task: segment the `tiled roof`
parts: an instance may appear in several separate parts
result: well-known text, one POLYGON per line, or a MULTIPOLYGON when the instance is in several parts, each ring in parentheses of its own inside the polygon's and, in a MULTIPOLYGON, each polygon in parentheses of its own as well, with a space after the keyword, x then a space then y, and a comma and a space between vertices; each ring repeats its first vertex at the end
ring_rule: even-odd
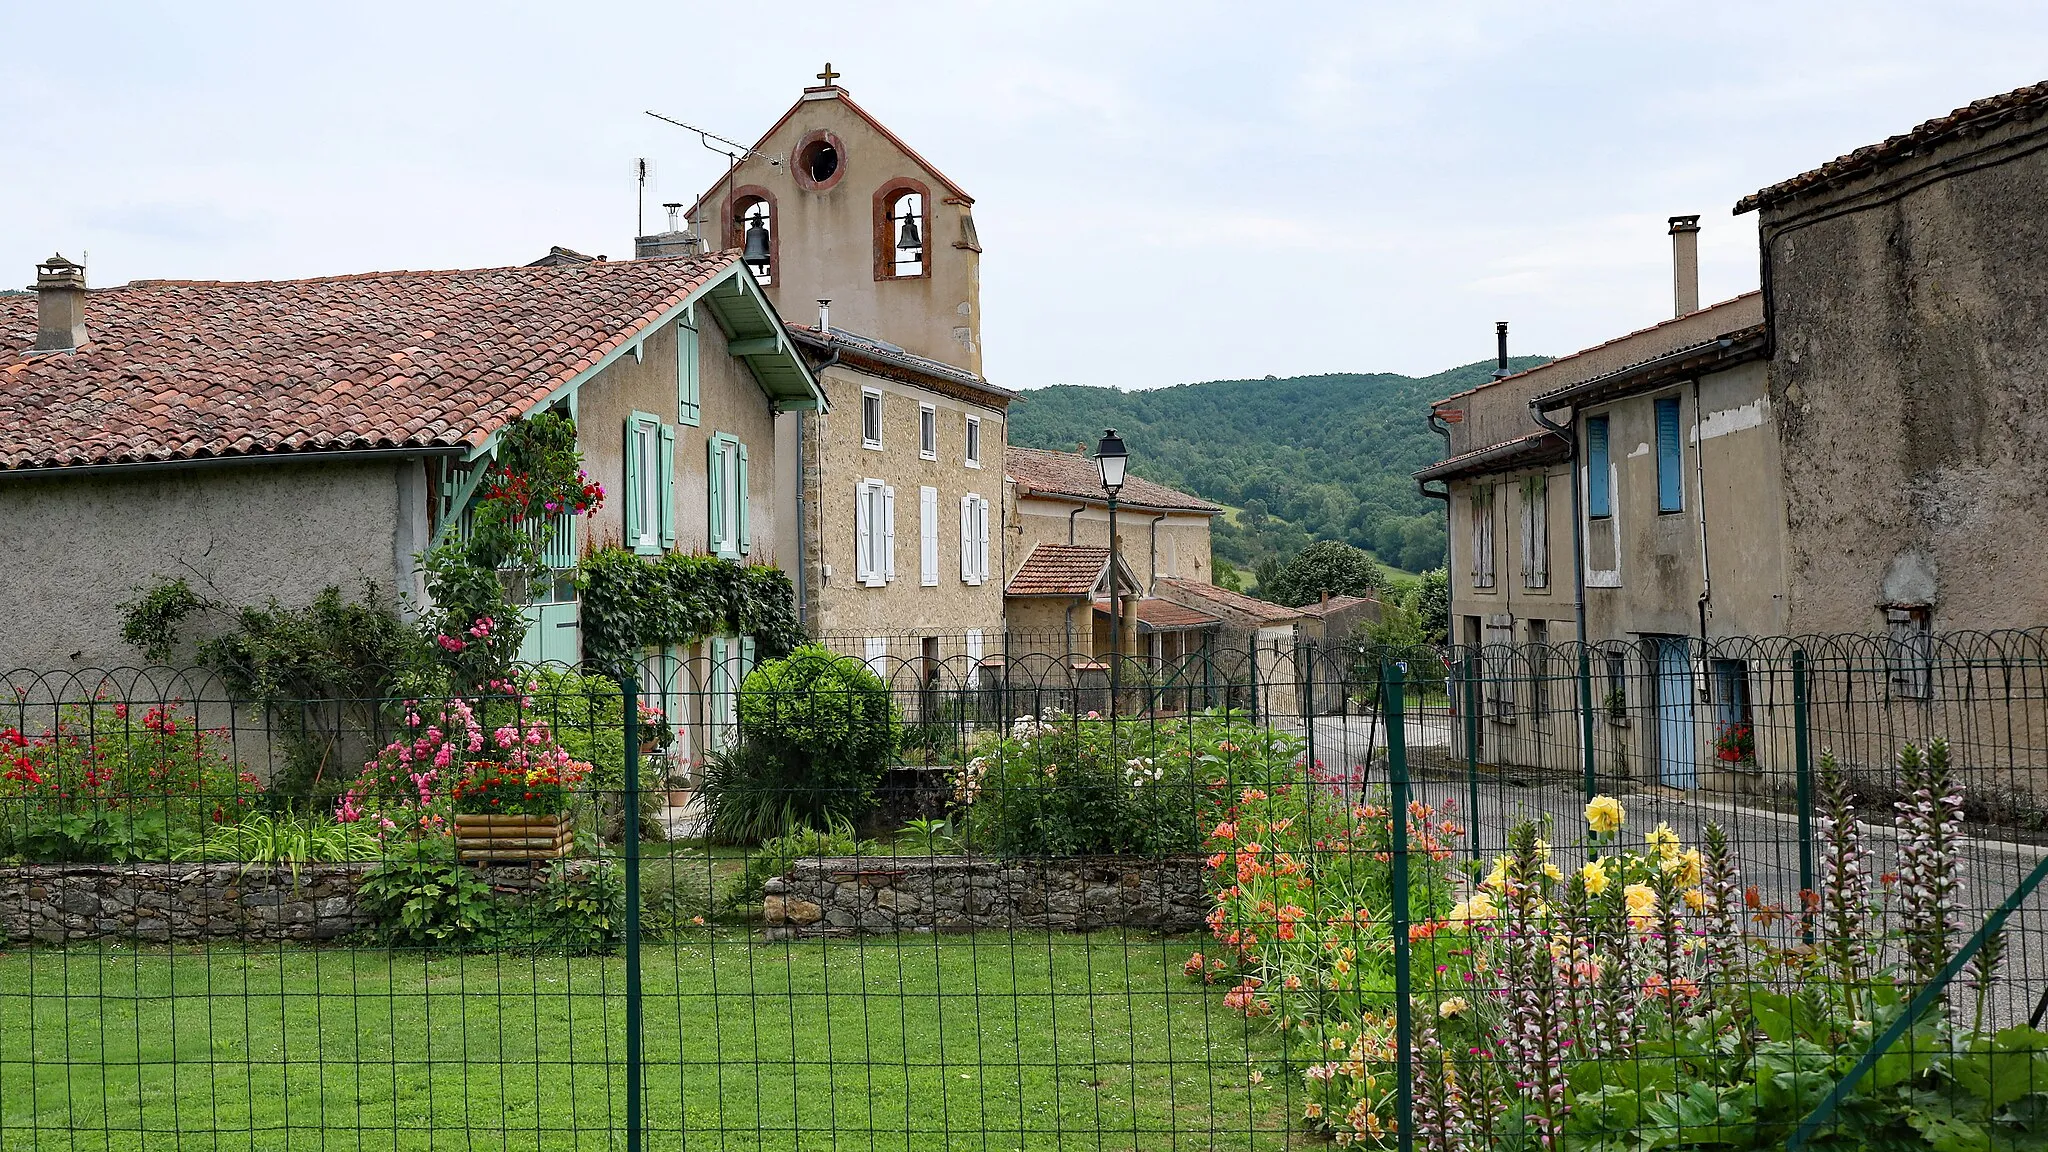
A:
POLYGON ((1032 551, 1006 589, 1007 596, 1090 596, 1099 589, 1110 555, 1108 547, 1055 544, 1038 544, 1032 551))
POLYGON ((1557 433, 1541 430, 1454 456, 1428 466, 1411 474, 1419 481, 1445 480, 1561 461, 1570 457, 1570 442, 1557 433))
POLYGON ((1226 610, 1250 617, 1261 624, 1276 624, 1299 620, 1303 614, 1301 610, 1273 603, 1206 583, 1178 578, 1161 577, 1157 582, 1159 586, 1173 592, 1189 596, 1226 610))
POLYGON ((1684 315, 1671 318, 1554 359, 1543 364, 1507 376, 1489 380, 1473 387, 1432 402, 1432 408, 1445 406, 1480 391, 1537 374, 1549 375, 1558 373, 1561 366, 1569 367, 1572 361, 1636 339, 1674 324, 1760 297, 1760 291, 1753 290, 1684 315))
MULTIPOLYGON (((1005 473, 1016 481, 1021 495, 1039 494, 1099 504, 1106 503, 1097 462, 1084 455, 1039 449, 1010 447, 1005 452, 1005 473)), ((1128 474, 1118 497, 1120 506, 1216 514, 1220 507, 1172 488, 1128 474)))
POLYGON ((1304 606, 1297 610, 1304 615, 1319 618, 1365 604, 1378 602, 1372 598, 1349 595, 1335 595, 1326 600, 1304 606))
POLYGON ((695 258, 459 271, 391 272, 280 282, 144 281, 86 293, 87 344, 76 352, 34 353, 38 308, 34 297, 0 299, 0 468, 17 469, 299 452, 475 446, 733 266, 732 253, 695 258))
POLYGON ((838 362, 855 369, 1005 410, 1017 393, 992 384, 975 372, 910 352, 891 343, 838 328, 823 332, 813 326, 785 323, 791 336, 813 352, 810 363, 819 371, 835 353, 838 362))
POLYGON ((1877 144, 1862 147, 1814 169, 1771 186, 1738 201, 1733 211, 1738 214, 1774 205, 1810 189, 1844 180, 1913 156, 1926 147, 1960 135, 1980 133, 2004 121, 2019 119, 2031 120, 2048 111, 2048 82, 2042 82, 1976 101, 1877 144))
MULTIPOLYGON (((1134 601, 1136 616, 1142 631, 1172 631, 1214 627, 1221 624, 1220 618, 1156 597, 1141 597, 1134 601)), ((1109 610, 1109 601, 1105 598, 1097 598, 1094 603, 1097 611, 1106 614, 1109 610)))

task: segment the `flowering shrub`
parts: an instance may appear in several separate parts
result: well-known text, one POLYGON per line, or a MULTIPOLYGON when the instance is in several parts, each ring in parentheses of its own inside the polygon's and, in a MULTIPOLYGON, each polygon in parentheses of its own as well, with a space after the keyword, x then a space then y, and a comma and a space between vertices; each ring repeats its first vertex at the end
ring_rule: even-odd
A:
MULTIPOLYGON (((1420 1146, 1440 1152, 1506 1148, 1777 1148, 1951 956, 1960 929, 1958 841, 1963 794, 1951 775, 1946 743, 1901 751, 1900 872, 1873 877, 1853 802, 1831 758, 1822 762, 1819 892, 1804 893, 1794 915, 1743 883, 1728 837, 1711 822, 1692 846, 1664 823, 1632 838, 1622 803, 1604 795, 1587 804, 1583 861, 1559 861, 1539 825, 1525 821, 1509 833, 1506 853, 1472 875, 1461 900, 1442 911, 1445 839, 1426 808, 1409 813, 1414 861, 1432 887, 1411 897, 1413 1119, 1420 1146)), ((1218 830, 1215 927, 1230 958, 1190 957, 1189 976, 1231 986, 1225 1005, 1280 1029, 1304 1079, 1306 1124, 1342 1144, 1393 1142, 1396 1069, 1389 941, 1374 930, 1383 886, 1351 909, 1323 870, 1378 859, 1385 812, 1365 804, 1367 843, 1324 849, 1311 802, 1302 814, 1246 792, 1231 824, 1218 830)), ((1944 1008, 1912 1023, 1905 1040, 1850 1092, 1824 1137, 1843 1146, 1941 1149, 2033 1147, 2048 1143, 2048 1034, 2024 1026, 1983 1033, 1984 1008, 2003 951, 1994 945, 1973 960, 1974 1009, 1965 1028, 1944 1008)))
POLYGON ((1717 759, 1731 763, 1751 763, 1755 761, 1756 749, 1754 730, 1750 723, 1738 721, 1720 727, 1715 737, 1714 750, 1717 759))
POLYGON ((496 680, 487 686, 503 698, 476 701, 451 696, 428 716, 418 702, 407 702, 400 736, 386 745, 339 801, 335 815, 344 824, 367 819, 383 831, 417 835, 444 833, 451 812, 551 815, 567 811, 574 791, 591 772, 590 764, 574 759, 555 737, 549 724, 532 714, 533 698, 524 694, 531 686, 496 680), (478 711, 518 701, 516 717, 487 731, 478 711))
POLYGON ((1091 713, 1084 718, 1022 717, 1005 734, 981 747, 954 775, 955 802, 964 808, 968 841, 980 849, 1016 856, 1110 853, 1170 853, 1195 851, 1232 801, 1235 786, 1296 773, 1302 745, 1294 736, 1262 728, 1239 714, 1215 712, 1184 720, 1111 722, 1091 713))
POLYGON ((50 862, 107 862, 166 860, 200 842, 217 827, 238 821, 262 792, 262 782, 232 757, 230 737, 221 729, 203 729, 174 703, 133 712, 127 704, 97 702, 66 709, 52 731, 32 736, 14 728, 0 729, 0 855, 50 862))

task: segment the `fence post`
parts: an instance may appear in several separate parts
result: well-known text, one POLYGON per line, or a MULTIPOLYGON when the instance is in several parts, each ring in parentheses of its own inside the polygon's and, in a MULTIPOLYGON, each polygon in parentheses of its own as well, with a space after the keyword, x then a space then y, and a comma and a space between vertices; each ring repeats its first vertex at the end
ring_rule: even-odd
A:
POLYGON ((1592 680, 1589 648, 1581 636, 1578 648, 1578 672, 1579 706, 1584 777, 1584 786, 1587 802, 1591 802, 1598 790, 1595 754, 1592 680))
POLYGON ((1260 687, 1256 633, 1255 631, 1248 645, 1250 661, 1250 699, 1251 719, 1254 724, 1258 723, 1261 717, 1260 698, 1260 687))
POLYGON ((1468 648, 1463 656, 1464 680, 1463 684, 1465 736, 1467 754, 1470 807, 1468 816, 1471 858, 1476 862, 1482 858, 1480 831, 1479 743, 1481 732, 1479 709, 1480 703, 1479 680, 1479 656, 1476 650, 1468 648))
POLYGON ((639 684, 630 673, 619 680, 623 696, 624 774, 623 791, 624 819, 623 851, 626 916, 624 938, 626 973, 626 1151, 638 1152, 642 1149, 642 1102, 643 1092, 641 926, 639 826, 640 814, 639 684))
MULTIPOLYGON (((1799 879, 1802 892, 1815 891, 1810 744, 1808 705, 1808 667, 1803 650, 1795 650, 1792 657, 1793 714, 1795 734, 1795 773, 1797 817, 1799 833, 1799 879)), ((1806 941, 1811 944, 1811 932, 1809 927, 1806 941)))
POLYGON ((1391 931, 1394 949, 1396 1013, 1396 1095, 1398 1152, 1412 1152, 1414 1136, 1413 1123, 1412 1015, 1409 926, 1411 917, 1407 822, 1409 798, 1409 779, 1405 745, 1404 696, 1407 669, 1404 663, 1383 655, 1381 679, 1382 714, 1386 717, 1392 835, 1391 887, 1392 905, 1391 931))

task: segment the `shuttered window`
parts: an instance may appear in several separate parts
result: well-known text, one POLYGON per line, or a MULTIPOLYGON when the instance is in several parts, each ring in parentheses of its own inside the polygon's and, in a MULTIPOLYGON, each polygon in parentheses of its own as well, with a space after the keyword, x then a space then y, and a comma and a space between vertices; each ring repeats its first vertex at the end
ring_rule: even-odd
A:
POLYGON ((1586 423, 1587 473, 1586 487, 1588 515, 1593 518, 1603 518, 1611 516, 1611 472, 1609 442, 1609 418, 1603 415, 1589 418, 1586 423))
POLYGON ((674 459, 674 427, 647 413, 634 412, 625 423, 624 465, 624 514, 626 542, 638 554, 659 554, 675 544, 673 493, 674 459))
POLYGON ((751 550, 749 485, 746 446, 731 434, 719 433, 707 440, 708 549, 716 556, 737 560, 751 550))
POLYGON ((1680 400, 1675 397, 1656 399, 1655 404, 1656 450, 1658 493, 1659 513, 1683 512, 1683 462, 1680 435, 1680 400))
POLYGON ((1524 477, 1520 485, 1520 521, 1521 573, 1525 588, 1538 589, 1548 588, 1547 493, 1547 477, 1541 474, 1524 477))
POLYGON ((678 405, 678 422, 683 425, 696 426, 700 420, 699 349, 699 335, 695 325, 694 312, 688 309, 676 325, 678 405))
POLYGON ((961 498, 959 509, 960 527, 960 569, 962 582, 977 587, 988 579, 989 533, 989 502, 977 494, 969 493, 961 498))
POLYGON ((1481 484, 1471 488, 1470 503, 1472 553, 1471 577, 1474 588, 1486 589, 1495 587, 1494 525, 1493 520, 1493 485, 1481 484))
POLYGON ((879 587, 894 579, 894 490, 879 479, 861 480, 856 486, 856 579, 865 586, 879 587))
POLYGON ((920 549, 920 586, 936 586, 939 582, 939 495, 936 487, 924 486, 919 489, 920 549))

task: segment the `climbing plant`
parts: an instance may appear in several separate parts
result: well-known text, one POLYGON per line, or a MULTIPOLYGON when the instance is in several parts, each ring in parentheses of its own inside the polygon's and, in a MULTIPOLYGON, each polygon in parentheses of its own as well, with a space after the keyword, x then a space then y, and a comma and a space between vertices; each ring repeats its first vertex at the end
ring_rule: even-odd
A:
POLYGON ((648 561, 625 549, 609 548, 585 557, 578 573, 585 664, 616 674, 628 670, 647 648, 689 643, 704 636, 729 632, 753 637, 760 660, 780 659, 805 640, 795 612, 793 587, 786 573, 768 566, 748 566, 711 556, 672 554, 648 561))

